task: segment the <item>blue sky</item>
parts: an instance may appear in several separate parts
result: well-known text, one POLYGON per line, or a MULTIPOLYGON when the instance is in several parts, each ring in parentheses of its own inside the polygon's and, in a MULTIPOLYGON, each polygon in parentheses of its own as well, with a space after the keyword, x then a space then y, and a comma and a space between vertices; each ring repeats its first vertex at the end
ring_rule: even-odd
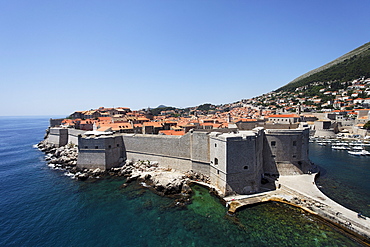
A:
POLYGON ((178 107, 194 106, 205 103, 224 104, 260 95, 281 87, 295 78, 332 60, 370 41, 369 36, 370 19, 368 15, 370 0, 339 1, 294 1, 276 0, 264 1, 176 0, 64 1, 13 1, 0 0, 0 115, 67 115, 77 110, 86 110, 102 106, 109 107, 125 106, 135 110, 150 107, 156 107, 161 104, 178 107))

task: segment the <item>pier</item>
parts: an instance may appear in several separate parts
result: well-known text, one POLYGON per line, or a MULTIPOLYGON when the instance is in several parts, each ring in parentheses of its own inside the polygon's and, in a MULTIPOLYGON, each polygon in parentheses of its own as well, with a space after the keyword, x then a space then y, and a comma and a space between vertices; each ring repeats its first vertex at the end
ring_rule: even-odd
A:
POLYGON ((319 216, 342 230, 344 234, 352 235, 364 244, 370 247, 370 218, 346 208, 329 198, 318 189, 315 183, 315 178, 316 174, 303 174, 305 175, 284 176, 280 176, 276 184, 276 190, 249 195, 243 195, 229 196, 224 198, 229 208, 228 212, 232 214, 242 207, 259 203, 271 201, 283 202, 295 206, 299 207, 312 214, 319 216))

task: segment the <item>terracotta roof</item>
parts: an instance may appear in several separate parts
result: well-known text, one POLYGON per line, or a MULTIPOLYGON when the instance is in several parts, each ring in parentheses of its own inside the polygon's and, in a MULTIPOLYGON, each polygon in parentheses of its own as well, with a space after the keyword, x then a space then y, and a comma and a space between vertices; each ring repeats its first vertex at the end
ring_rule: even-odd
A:
POLYGON ((235 122, 255 122, 258 120, 254 119, 242 118, 240 118, 235 122))
POLYGON ((158 122, 144 122, 143 125, 146 126, 151 126, 159 128, 163 127, 162 123, 158 122))
POLYGON ((185 131, 171 130, 163 130, 159 131, 160 134, 169 135, 184 135, 185 133, 185 131))
POLYGON ((270 118, 298 118, 300 117, 296 114, 282 114, 280 115, 273 115, 267 116, 270 118))

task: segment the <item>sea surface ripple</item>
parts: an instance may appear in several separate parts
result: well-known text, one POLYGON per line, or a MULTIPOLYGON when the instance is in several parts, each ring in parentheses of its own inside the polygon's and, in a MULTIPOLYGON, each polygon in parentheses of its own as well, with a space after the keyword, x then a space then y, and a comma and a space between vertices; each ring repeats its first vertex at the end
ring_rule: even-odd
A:
MULTIPOLYGON (((121 187, 125 180, 121 178, 81 181, 74 180, 64 175, 64 171, 50 169, 44 160, 44 154, 32 146, 43 138, 48 122, 48 117, 0 117, 0 246, 214 246, 358 246, 356 242, 342 235, 303 211, 287 205, 276 203, 266 203, 241 210, 235 217, 227 216, 226 209, 217 198, 209 194, 207 189, 194 185, 193 203, 186 208, 175 207, 173 199, 161 197, 135 183, 126 188, 121 187)), ((328 174, 323 183, 323 187, 331 186, 330 181, 347 184, 349 188, 356 188, 358 184, 353 184, 339 176, 332 179, 328 174)), ((315 149, 310 154, 320 166, 322 161, 320 157, 315 157, 315 149)), ((362 167, 355 176, 361 177, 362 167)), ((361 203, 369 203, 368 198, 361 203)))

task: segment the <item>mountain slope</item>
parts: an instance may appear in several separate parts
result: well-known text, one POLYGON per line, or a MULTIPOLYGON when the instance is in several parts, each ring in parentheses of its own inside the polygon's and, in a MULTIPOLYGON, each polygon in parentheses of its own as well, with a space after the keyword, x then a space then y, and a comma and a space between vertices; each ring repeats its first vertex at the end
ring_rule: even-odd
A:
POLYGON ((333 81, 337 80, 344 81, 355 79, 363 76, 370 77, 370 42, 365 44, 328 63, 301 76, 284 86, 278 89, 277 91, 291 91, 298 87, 306 85, 312 82, 322 82, 333 81))

